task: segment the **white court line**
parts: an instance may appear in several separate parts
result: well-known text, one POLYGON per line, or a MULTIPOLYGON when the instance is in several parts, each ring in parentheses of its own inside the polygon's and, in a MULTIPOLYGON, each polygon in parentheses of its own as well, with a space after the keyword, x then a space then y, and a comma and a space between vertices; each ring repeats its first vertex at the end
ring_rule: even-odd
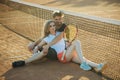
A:
POLYGON ((33 22, 34 21, 30 22, 25 21, 27 22, 23 22, 17 23, 19 22, 13 23, 6 23, 7 25, 18 24, 25 24, 28 23, 26 24, 31 23, 38 23, 42 21, 35 21, 33 22))
POLYGON ((33 54, 28 54, 30 55, 26 55, 18 56, 14 56, 6 58, 3 60, 7 60, 19 58, 28 57, 32 55, 33 54))
MULTIPOLYGON (((0 16, 0 20, 9 19, 22 19, 29 18, 33 18, 33 16, 29 17, 18 17, 6 18, 0 16)), ((36 17, 34 18, 39 18, 37 17, 36 17)))
POLYGON ((107 12, 113 12, 120 11, 120 10, 109 10, 103 11, 105 10, 101 11, 103 10, 99 11, 97 11, 91 12, 93 11, 88 11, 86 12, 91 13, 102 12, 100 13, 107 12))

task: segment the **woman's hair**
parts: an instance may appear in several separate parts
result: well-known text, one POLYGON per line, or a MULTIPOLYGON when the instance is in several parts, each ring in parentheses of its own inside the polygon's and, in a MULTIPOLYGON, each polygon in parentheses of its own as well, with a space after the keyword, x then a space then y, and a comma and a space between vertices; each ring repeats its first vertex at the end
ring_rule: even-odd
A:
POLYGON ((49 35, 50 33, 49 29, 50 27, 50 23, 55 21, 51 20, 47 20, 44 25, 44 31, 43 29, 44 33, 43 31, 44 35, 43 33, 43 38, 49 35))
POLYGON ((59 11, 54 11, 53 14, 53 18, 55 18, 57 16, 64 17, 64 16, 63 12, 58 10, 59 11))

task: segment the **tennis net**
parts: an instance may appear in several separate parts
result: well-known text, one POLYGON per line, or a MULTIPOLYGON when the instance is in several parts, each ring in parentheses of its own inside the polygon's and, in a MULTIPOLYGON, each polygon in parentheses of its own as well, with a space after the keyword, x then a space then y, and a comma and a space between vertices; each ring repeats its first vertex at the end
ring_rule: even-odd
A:
MULTIPOLYGON (((119 74, 120 66, 120 59, 119 55, 120 51, 119 45, 120 47, 120 21, 116 20, 109 19, 92 16, 72 12, 68 11, 62 10, 63 11, 65 15, 64 18, 64 22, 67 24, 72 24, 78 26, 79 29, 78 34, 79 34, 78 38, 81 42, 84 56, 89 59, 98 63, 102 62, 107 61, 108 67, 103 73, 105 75, 111 78, 116 80, 120 79, 120 72, 119 74)), ((11 0, 6 4, 15 9, 13 11, 5 14, 0 14, 1 18, 2 17, 0 21, 2 25, 3 25, 7 28, 24 37, 29 40, 34 41, 40 37, 42 36, 42 32, 43 24, 45 21, 45 20, 52 19, 52 13, 54 10, 58 10, 60 9, 52 8, 48 7, 37 4, 21 1, 17 1, 11 0), (5 15, 8 14, 7 16, 3 17, 3 15, 5 15)))

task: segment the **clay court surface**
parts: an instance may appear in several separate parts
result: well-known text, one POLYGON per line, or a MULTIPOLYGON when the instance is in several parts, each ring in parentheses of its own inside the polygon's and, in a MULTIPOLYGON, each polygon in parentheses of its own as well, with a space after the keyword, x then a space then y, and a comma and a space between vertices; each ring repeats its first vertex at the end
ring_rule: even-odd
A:
MULTIPOLYGON (((30 64, 26 66, 14 69, 11 66, 11 62, 15 61, 16 60, 25 59, 29 57, 30 57, 31 53, 27 50, 27 46, 30 41, 26 39, 7 29, 1 25, 0 26, 0 72, 0 80, 107 80, 107 78, 103 76, 99 75, 93 71, 84 71, 80 69, 78 64, 71 63, 63 64, 57 61, 52 61, 45 59, 41 61, 42 60, 39 60, 30 64)), ((83 48, 83 52, 85 56, 86 57, 91 60, 100 63, 98 62, 102 62, 105 60, 106 60, 111 62, 108 62, 108 65, 112 65, 115 63, 114 62, 119 64, 116 66, 111 66, 106 70, 102 73, 105 74, 110 75, 114 74, 120 78, 119 73, 113 73, 115 72, 110 69, 115 68, 116 71, 120 71, 118 67, 120 66, 119 61, 117 61, 114 59, 119 58, 119 40, 113 39, 114 38, 109 38, 82 30, 78 31, 80 32, 81 36, 80 36, 83 48), (113 53, 111 49, 115 49, 117 50, 113 52, 117 54, 113 56, 112 55, 108 55, 113 53), (103 54, 101 50, 104 50, 106 53, 101 57, 94 57, 96 56, 100 56, 103 54), (98 42, 93 42, 96 40, 98 42), (99 54, 94 54, 96 53, 101 53, 99 54), (95 49, 99 49, 100 50, 95 50, 95 49), (90 56, 90 55, 94 55, 95 56, 90 56), (103 60, 102 59, 103 57, 105 59, 103 60), (88 46, 93 45, 90 47, 88 46), (89 51, 89 52, 87 51, 88 49, 89 51), (110 61, 111 58, 112 60, 110 61)), ((101 0, 106 2, 106 6, 107 5, 107 1, 109 2, 108 6, 104 7, 103 9, 102 5, 103 5, 105 5, 105 2, 104 4, 101 2, 101 4, 96 7, 93 7, 94 9, 90 10, 92 7, 92 6, 96 6, 97 5, 97 1, 90 0, 90 3, 82 1, 84 4, 80 6, 77 4, 79 1, 79 4, 81 0, 77 0, 75 3, 73 0, 60 0, 62 1, 52 0, 46 1, 42 0, 38 1, 39 0, 34 0, 33 2, 53 7, 57 6, 57 8, 72 10, 79 12, 79 11, 84 13, 94 15, 116 19, 120 20, 120 18, 118 14, 120 13, 120 8, 119 0, 114 1, 110 0, 101 0), (80 9, 79 7, 85 7, 80 9), (90 4, 88 6, 86 3, 90 4), (91 10, 93 10, 97 11, 95 12, 91 10), (107 14, 107 12, 109 13, 110 11, 110 14, 107 14), (67 3, 70 2, 70 4, 67 3), (100 12, 98 9, 100 9, 100 12), (96 5, 95 3, 96 1, 96 5)), ((9 20, 6 18, 12 18, 17 17, 16 13, 20 13, 26 15, 28 15, 24 13, 16 10, 14 10, 4 5, 0 5, 0 22, 3 24, 3 23, 9 25, 10 21, 12 22, 16 22, 20 20, 9 20), (5 18, 8 20, 3 20, 3 18, 5 18)), ((23 0, 26 1, 31 1, 29 0, 23 0)))
POLYGON ((53 61, 47 60, 46 59, 42 62, 39 60, 24 67, 22 67, 14 69, 11 66, 11 62, 17 60, 29 58, 30 54, 27 49, 26 46, 30 41, 29 41, 14 33, 8 30, 2 26, 0 24, 0 46, 1 44, 0 51, 0 69, 0 80, 93 80, 93 79, 97 80, 101 80, 103 77, 99 75, 94 72, 90 71, 84 71, 80 69, 78 64, 71 63, 63 64, 57 61, 53 61))
POLYGON ((120 0, 47 0, 49 1, 45 0, 47 1, 43 0, 24 0, 22 1, 26 1, 39 4, 55 8, 59 9, 64 10, 75 12, 86 14, 95 16, 107 18, 120 20, 120 14, 119 16, 120 12, 120 0))

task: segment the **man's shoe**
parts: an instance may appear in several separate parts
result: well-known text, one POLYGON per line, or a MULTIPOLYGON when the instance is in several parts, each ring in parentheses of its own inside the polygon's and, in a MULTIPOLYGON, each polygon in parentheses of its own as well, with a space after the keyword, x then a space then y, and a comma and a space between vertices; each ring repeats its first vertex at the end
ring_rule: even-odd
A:
POLYGON ((24 66, 25 65, 25 61, 19 60, 21 61, 16 61, 12 63, 12 67, 14 68, 24 66))
POLYGON ((91 70, 91 66, 89 66, 86 62, 82 62, 80 66, 81 69, 86 70, 91 70))

